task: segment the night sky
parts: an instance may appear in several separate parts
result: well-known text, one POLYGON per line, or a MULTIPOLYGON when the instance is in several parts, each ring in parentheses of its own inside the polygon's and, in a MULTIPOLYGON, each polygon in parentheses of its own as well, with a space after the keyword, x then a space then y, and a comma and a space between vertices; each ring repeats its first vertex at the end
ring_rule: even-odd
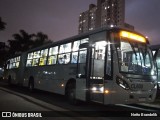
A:
MULTIPOLYGON (((4 31, 0 31, 0 42, 3 42, 13 38, 12 37, 13 33, 18 33, 20 29, 24 29, 26 32, 31 33, 36 33, 41 31, 42 32, 48 35, 49 39, 53 41, 55 41, 70 37, 78 34, 78 18, 80 13, 87 10, 90 3, 96 3, 97 0, 0 0, 0 17, 3 19, 1 20, 7 23, 6 30, 4 31)), ((125 9, 126 15, 125 13, 126 22, 135 26, 135 30, 142 33, 147 36, 149 37, 151 44, 160 44, 159 38, 160 40, 160 0, 126 0, 126 11, 125 9)))

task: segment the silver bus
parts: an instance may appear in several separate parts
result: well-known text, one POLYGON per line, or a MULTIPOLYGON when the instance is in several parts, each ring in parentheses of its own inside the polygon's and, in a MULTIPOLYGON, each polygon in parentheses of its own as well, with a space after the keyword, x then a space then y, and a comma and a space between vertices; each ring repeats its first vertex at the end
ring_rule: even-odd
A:
POLYGON ((158 89, 157 93, 157 97, 159 97, 160 95, 160 45, 151 45, 150 47, 153 53, 154 59, 156 63, 157 67, 157 76, 158 84, 158 88, 157 91, 158 89))
POLYGON ((156 68, 153 59, 152 52, 147 45, 149 43, 147 39, 142 35, 140 33, 119 28, 104 28, 106 29, 101 29, 82 34, 56 42, 33 49, 27 51, 18 56, 12 58, 7 61, 7 67, 5 72, 5 76, 8 80, 10 84, 16 84, 27 87, 32 91, 34 89, 38 89, 55 93, 66 95, 69 101, 74 104, 79 100, 84 101, 92 101, 104 104, 124 104, 144 102, 153 102, 155 99, 157 88, 157 83, 156 68))

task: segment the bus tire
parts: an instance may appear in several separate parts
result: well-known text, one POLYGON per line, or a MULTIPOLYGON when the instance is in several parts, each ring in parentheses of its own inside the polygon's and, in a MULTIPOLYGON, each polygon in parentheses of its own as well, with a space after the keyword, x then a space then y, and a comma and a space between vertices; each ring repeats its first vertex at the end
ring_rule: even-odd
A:
POLYGON ((69 103, 73 105, 77 105, 77 101, 75 97, 75 89, 73 88, 68 90, 68 94, 67 98, 69 103))
POLYGON ((67 99, 70 104, 74 105, 78 105, 78 102, 76 98, 76 92, 75 85, 74 84, 70 84, 69 86, 68 84, 67 91, 67 99))
POLYGON ((29 79, 28 88, 31 93, 32 92, 34 91, 34 79, 32 77, 29 79))

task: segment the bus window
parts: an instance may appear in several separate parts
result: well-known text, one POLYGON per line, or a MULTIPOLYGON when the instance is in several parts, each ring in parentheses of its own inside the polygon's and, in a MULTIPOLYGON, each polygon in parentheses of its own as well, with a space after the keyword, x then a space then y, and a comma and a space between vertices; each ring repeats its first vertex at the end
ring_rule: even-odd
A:
POLYGON ((90 38, 85 38, 81 40, 81 44, 86 43, 88 43, 89 39, 90 38))
POLYGON ((41 59, 40 57, 39 66, 47 65, 46 64, 47 57, 46 59, 46 57, 42 57, 41 59))
POLYGON ((68 64, 70 61, 70 53, 67 52, 71 52, 71 43, 68 43, 60 46, 60 50, 59 53, 65 53, 67 54, 62 54, 58 55, 58 63, 61 64, 68 64))
POLYGON ((48 54, 48 49, 43 49, 45 50, 41 50, 40 58, 41 56, 42 58, 47 56, 48 54))
POLYGON ((59 53, 64 53, 71 52, 71 43, 68 43, 60 46, 60 50, 59 53))
POLYGON ((79 63, 86 63, 86 57, 87 51, 86 50, 84 51, 80 51, 79 56, 79 63))
POLYGON ((59 64, 68 64, 70 61, 70 53, 66 53, 68 54, 64 54, 58 55, 58 60, 59 64))
POLYGON ((58 51, 58 46, 54 47, 53 47, 49 49, 49 55, 47 63, 47 65, 51 65, 56 64, 58 51))
POLYGON ((47 65, 51 65, 56 64, 57 59, 57 55, 52 55, 54 56, 50 56, 48 57, 48 61, 47 65))
POLYGON ((14 65, 11 67, 15 68, 16 67, 15 62, 11 64, 14 65))
POLYGON ((19 66, 19 61, 15 63, 15 67, 18 68, 19 66))
POLYGON ((33 59, 32 64, 32 66, 38 66, 38 59, 33 59))
POLYGON ((49 49, 49 56, 58 54, 58 46, 54 47, 53 47, 49 49))
POLYGON ((27 60, 28 59, 33 59, 33 53, 29 53, 28 56, 27 60))
POLYGON ((151 56, 149 54, 149 50, 145 48, 146 47, 140 44, 127 42, 128 41, 121 41, 121 47, 116 49, 118 49, 119 60, 120 68, 120 69, 122 72, 126 72, 134 74, 140 74, 147 75, 151 75, 152 71, 151 60, 151 56))
POLYGON ((40 66, 46 65, 47 57, 48 53, 48 49, 43 49, 45 50, 41 50, 40 58, 39 65, 40 66))
POLYGON ((77 63, 78 57, 78 52, 73 52, 72 55, 71 63, 77 63))
POLYGON ((20 56, 13 58, 9 60, 8 59, 7 65, 7 69, 19 68, 17 67, 19 67, 20 57, 20 56))
POLYGON ((104 46, 106 45, 106 42, 105 41, 96 42, 96 46, 95 46, 95 53, 94 52, 95 56, 94 56, 94 59, 97 59, 97 60, 104 60, 104 57, 105 57, 105 47, 104 46), (104 46, 103 46, 104 45, 104 46))
POLYGON ((39 58, 40 56, 40 51, 37 51, 33 53, 33 58, 39 58))
POLYGON ((32 53, 28 53, 28 55, 26 65, 27 67, 32 66, 33 53, 32 51, 32 53))
POLYGON ((76 41, 73 43, 73 47, 72 51, 78 51, 79 49, 80 41, 76 41))
POLYGON ((26 66, 32 66, 32 58, 31 60, 27 60, 26 66))
POLYGON ((6 69, 9 69, 10 65, 10 60, 7 61, 7 65, 6 69))

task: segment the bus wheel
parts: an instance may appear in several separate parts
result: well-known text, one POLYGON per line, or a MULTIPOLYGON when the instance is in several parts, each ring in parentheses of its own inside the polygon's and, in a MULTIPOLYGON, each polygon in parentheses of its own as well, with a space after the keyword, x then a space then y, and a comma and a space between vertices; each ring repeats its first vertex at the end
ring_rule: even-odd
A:
POLYGON ((28 88, 30 92, 33 92, 34 90, 34 80, 29 80, 28 88))
POLYGON ((76 99, 76 90, 74 86, 70 87, 67 89, 67 99, 69 103, 73 105, 77 105, 78 103, 78 101, 76 99))

